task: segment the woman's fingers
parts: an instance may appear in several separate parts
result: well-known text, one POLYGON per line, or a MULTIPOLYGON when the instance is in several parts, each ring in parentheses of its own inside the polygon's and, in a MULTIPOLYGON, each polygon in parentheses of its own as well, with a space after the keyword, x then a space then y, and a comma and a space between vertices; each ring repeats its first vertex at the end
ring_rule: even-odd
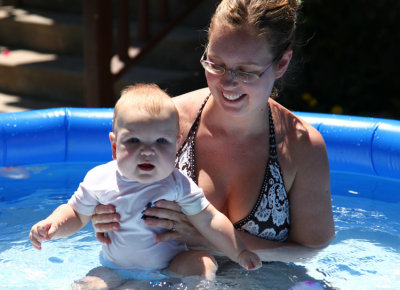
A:
POLYGON ((198 246, 211 247, 208 241, 188 222, 180 221, 180 222, 167 219, 160 219, 146 218, 145 222, 148 225, 155 226, 161 228, 167 229, 168 231, 158 234, 155 241, 160 242, 174 240, 180 241, 185 243, 191 246, 198 246))
POLYGON ((160 200, 155 203, 156 207, 161 208, 168 209, 174 211, 181 212, 181 208, 176 202, 172 201, 162 200, 160 200))
POLYGON ((99 242, 103 244, 110 245, 111 241, 104 233, 116 231, 120 230, 119 220, 120 222, 120 216, 115 210, 115 206, 111 205, 103 205, 101 204, 95 207, 95 213, 92 217, 92 223, 96 233, 96 237, 99 242))
POLYGON ((163 200, 160 200, 155 203, 156 207, 152 207, 145 210, 144 215, 152 217, 147 217, 145 221, 147 225, 167 229, 168 231, 157 235, 157 242, 175 240, 186 243, 189 245, 207 246, 207 242, 204 238, 194 227, 189 221, 186 215, 181 212, 181 207, 176 202, 163 200), (157 218, 150 218, 155 217, 157 218))
POLYGON ((97 240, 101 243, 104 244, 109 245, 111 244, 111 240, 107 237, 106 237, 104 233, 97 232, 96 235, 97 240))
POLYGON ((169 230, 165 232, 157 235, 156 240, 157 242, 161 242, 166 241, 175 240, 183 242, 187 242, 187 240, 185 236, 186 232, 184 228, 188 227, 183 223, 179 223, 173 220, 167 219, 162 219, 146 218, 144 222, 148 225, 166 229, 169 230))
POLYGON ((168 219, 156 219, 154 218, 148 217, 145 219, 145 223, 150 226, 154 226, 159 228, 163 228, 168 230, 172 230, 172 228, 175 232, 177 229, 177 224, 175 221, 168 219))
POLYGON ((111 205, 106 205, 100 204, 96 206, 95 210, 95 214, 111 214, 116 213, 115 206, 111 205))
POLYGON ((174 240, 182 242, 186 242, 182 235, 178 232, 176 231, 167 231, 167 232, 160 234, 157 235, 156 240, 157 242, 161 242, 174 240))
POLYGON ((120 224, 117 222, 95 222, 93 218, 93 226, 95 230, 96 234, 98 232, 105 233, 109 232, 118 231, 120 228, 120 224))
MULTIPOLYGON (((178 211, 174 206, 174 209, 160 207, 155 207, 149 208, 144 211, 145 216, 154 216, 160 219, 166 219, 176 221, 182 221, 186 222, 187 220, 186 216, 180 211, 180 207, 178 205, 178 211)), ((168 227, 161 226, 161 227, 169 229, 168 227)), ((157 206, 157 202, 156 205, 157 206)))
POLYGON ((94 224, 101 224, 114 223, 118 223, 120 220, 120 215, 117 213, 104 213, 102 214, 96 214, 92 216, 92 220, 94 224))
MULTIPOLYGON (((102 233, 115 231, 119 230, 120 226, 119 223, 120 219, 120 215, 119 214, 115 212, 115 207, 112 205, 103 205, 101 204, 95 207, 95 213, 92 217, 92 220, 93 226, 96 232, 98 233, 102 233)), ((98 236, 99 241, 103 242, 105 240, 103 239, 109 240, 109 239, 100 237, 100 239, 98 236)))

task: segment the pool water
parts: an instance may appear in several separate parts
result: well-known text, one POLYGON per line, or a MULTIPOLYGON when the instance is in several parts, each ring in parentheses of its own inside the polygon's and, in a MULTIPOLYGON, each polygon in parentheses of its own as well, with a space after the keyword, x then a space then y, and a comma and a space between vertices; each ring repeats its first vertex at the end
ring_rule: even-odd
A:
MULTIPOLYGON (((143 282, 142 286, 149 288, 190 289, 195 285, 200 289, 400 289, 400 180, 379 178, 361 175, 332 172, 332 198, 336 232, 337 236, 330 246, 306 262, 284 263, 277 262, 264 263, 262 269, 248 272, 226 259, 220 259, 220 268, 216 282, 209 282, 187 279, 181 281, 143 282)), ((0 168, 0 288, 19 289, 69 289, 71 282, 84 276, 90 269, 99 266, 98 255, 101 245, 96 241, 91 224, 69 238, 44 243, 42 252, 35 250, 30 244, 28 234, 33 224, 49 215, 59 205, 66 202, 88 170, 97 163, 71 163, 33 165, 16 168, 0 168)))

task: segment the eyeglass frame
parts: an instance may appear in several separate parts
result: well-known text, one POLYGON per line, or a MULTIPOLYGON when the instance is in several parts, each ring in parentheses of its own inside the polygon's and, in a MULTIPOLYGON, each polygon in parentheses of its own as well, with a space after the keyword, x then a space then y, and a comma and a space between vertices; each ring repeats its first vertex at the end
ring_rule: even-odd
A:
POLYGON ((271 68, 275 61, 273 60, 267 67, 264 71, 259 74, 249 72, 241 71, 243 70, 238 70, 228 69, 222 66, 218 65, 213 62, 208 60, 205 58, 206 54, 206 50, 205 50, 200 60, 200 62, 204 69, 208 72, 214 75, 216 75, 223 76, 228 70, 232 75, 234 80, 237 80, 246 83, 252 83, 257 81, 258 80, 271 68), (251 76, 255 76, 257 78, 253 80, 255 81, 250 81, 250 82, 238 79, 237 77, 238 73, 243 73, 251 76), (212 65, 217 67, 223 69, 223 72, 221 74, 213 72, 207 69, 207 68, 204 63, 212 64, 212 65))

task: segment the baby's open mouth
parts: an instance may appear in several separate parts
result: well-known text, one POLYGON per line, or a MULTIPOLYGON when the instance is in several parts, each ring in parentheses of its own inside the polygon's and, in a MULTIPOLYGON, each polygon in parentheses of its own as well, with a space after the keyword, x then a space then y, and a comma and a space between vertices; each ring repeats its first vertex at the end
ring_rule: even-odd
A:
POLYGON ((143 163, 138 165, 139 169, 145 171, 149 171, 153 170, 155 166, 151 164, 147 163, 143 163))

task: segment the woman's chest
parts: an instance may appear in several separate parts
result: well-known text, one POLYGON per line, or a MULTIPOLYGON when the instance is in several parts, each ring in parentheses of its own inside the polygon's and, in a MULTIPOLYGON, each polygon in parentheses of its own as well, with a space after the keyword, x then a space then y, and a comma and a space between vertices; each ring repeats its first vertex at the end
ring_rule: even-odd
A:
POLYGON ((209 140, 206 146, 196 146, 196 173, 199 186, 202 187, 208 199, 216 208, 229 217, 232 222, 236 222, 249 214, 253 208, 259 196, 264 179, 269 155, 269 144, 266 142, 260 142, 257 144, 250 142, 239 144, 228 143, 218 140, 209 140))

